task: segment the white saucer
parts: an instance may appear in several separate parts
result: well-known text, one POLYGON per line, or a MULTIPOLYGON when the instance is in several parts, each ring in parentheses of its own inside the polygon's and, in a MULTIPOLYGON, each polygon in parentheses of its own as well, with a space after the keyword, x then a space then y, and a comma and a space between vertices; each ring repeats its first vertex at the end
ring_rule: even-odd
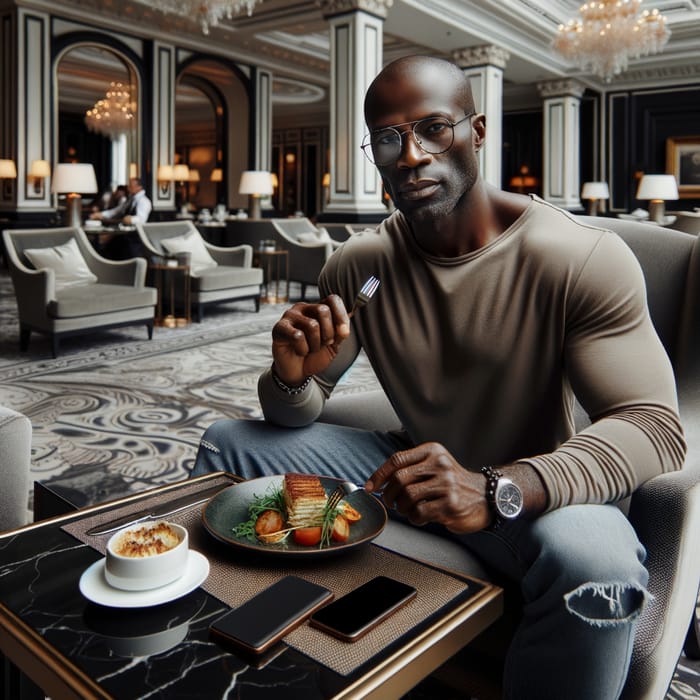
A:
POLYGON ((143 591, 127 591, 114 588, 107 583, 104 572, 105 562, 103 558, 94 563, 82 574, 79 585, 80 590, 84 597, 93 602, 107 607, 124 608, 150 607, 172 601, 189 593, 206 580, 209 572, 209 563, 207 558, 199 552, 190 550, 185 572, 182 577, 171 583, 154 589, 143 591))

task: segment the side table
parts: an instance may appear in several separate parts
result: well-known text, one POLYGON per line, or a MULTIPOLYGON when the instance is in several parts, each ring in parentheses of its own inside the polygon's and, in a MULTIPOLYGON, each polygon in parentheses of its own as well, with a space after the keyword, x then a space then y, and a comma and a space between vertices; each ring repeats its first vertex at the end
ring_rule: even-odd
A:
POLYGON ((191 299, 190 266, 178 263, 174 264, 160 263, 149 263, 149 268, 153 273, 153 282, 157 290, 157 302, 155 320, 157 326, 172 328, 188 325, 191 321, 191 299))
POLYGON ((260 267, 264 270, 264 276, 265 292, 261 299, 261 303, 284 303, 289 301, 289 251, 284 249, 264 249, 255 251, 254 264, 260 267), (283 295, 280 294, 280 283, 284 278, 285 286, 283 295), (270 293, 274 282, 274 294, 270 293), (282 270, 284 270, 284 276, 282 279, 282 270))

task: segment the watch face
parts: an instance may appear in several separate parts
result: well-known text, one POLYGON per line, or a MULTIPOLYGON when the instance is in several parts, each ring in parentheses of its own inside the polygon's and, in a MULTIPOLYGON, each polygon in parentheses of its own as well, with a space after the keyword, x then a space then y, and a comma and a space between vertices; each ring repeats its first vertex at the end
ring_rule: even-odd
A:
POLYGON ((522 493, 518 486, 508 480, 504 479, 499 481, 495 497, 495 508, 502 517, 510 519, 517 517, 521 512, 523 505, 522 493))

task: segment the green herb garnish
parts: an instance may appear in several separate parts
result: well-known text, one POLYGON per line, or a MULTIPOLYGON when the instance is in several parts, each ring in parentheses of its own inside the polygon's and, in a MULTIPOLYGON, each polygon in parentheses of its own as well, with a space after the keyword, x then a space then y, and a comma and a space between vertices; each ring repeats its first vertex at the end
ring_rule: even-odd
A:
POLYGON ((282 517, 286 522, 286 511, 283 492, 281 488, 277 488, 270 491, 264 495, 260 496, 255 495, 248 508, 248 519, 233 527, 232 530, 235 536, 252 540, 257 540, 255 529, 256 522, 261 513, 267 510, 273 510, 281 513, 282 517))

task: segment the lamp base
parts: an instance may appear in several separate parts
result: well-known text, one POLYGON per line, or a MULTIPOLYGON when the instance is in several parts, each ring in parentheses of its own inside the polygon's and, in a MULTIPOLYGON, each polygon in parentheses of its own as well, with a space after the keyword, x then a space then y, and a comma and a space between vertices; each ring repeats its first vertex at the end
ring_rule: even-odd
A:
POLYGON ((656 223, 661 225, 665 223, 665 204, 664 200, 651 200, 649 204, 649 216, 650 220, 656 223))
POLYGON ((594 199, 589 199, 587 207, 587 214, 590 216, 598 216, 598 207, 599 209, 598 202, 600 200, 594 199))
POLYGON ((249 219, 261 219, 261 208, 260 197, 259 195, 251 194, 249 197, 249 219))
POLYGON ((66 196, 66 220, 65 225, 69 227, 82 227, 82 199, 80 195, 71 193, 66 196))

